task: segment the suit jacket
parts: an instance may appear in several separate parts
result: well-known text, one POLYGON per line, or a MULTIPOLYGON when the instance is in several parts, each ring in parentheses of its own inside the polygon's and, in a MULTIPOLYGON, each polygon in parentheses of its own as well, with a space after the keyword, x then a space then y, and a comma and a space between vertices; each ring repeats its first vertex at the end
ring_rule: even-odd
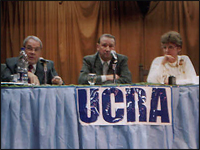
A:
MULTIPOLYGON (((9 82, 11 80, 11 76, 9 75, 14 74, 18 73, 17 72, 17 63, 18 57, 13 57, 11 58, 7 58, 6 61, 6 68, 1 75, 3 83, 4 82, 9 82)), ((52 84, 51 81, 53 77, 57 75, 57 73, 54 67, 54 62, 50 60, 48 60, 47 65, 47 84, 52 84)), ((38 61, 36 66, 36 70, 35 75, 38 77, 40 84, 44 84, 44 76, 45 78, 44 69, 44 64, 42 62, 38 61)))
MULTIPOLYGON (((79 75, 78 84, 83 84, 81 85, 89 84, 87 80, 87 77, 88 73, 96 73, 97 75, 96 85, 109 84, 114 82, 112 81, 108 81, 102 82, 101 77, 101 76, 103 73, 103 66, 97 52, 93 55, 89 55, 84 57, 83 60, 83 65, 79 75)), ((120 78, 116 80, 116 83, 119 84, 131 84, 132 82, 132 78, 131 73, 128 68, 128 63, 127 65, 128 57, 126 56, 121 54, 117 54, 118 61, 116 67, 116 74, 120 76, 120 78)), ((114 72, 112 68, 112 65, 114 61, 114 58, 112 58, 112 59, 109 66, 108 74, 114 74, 114 72)))

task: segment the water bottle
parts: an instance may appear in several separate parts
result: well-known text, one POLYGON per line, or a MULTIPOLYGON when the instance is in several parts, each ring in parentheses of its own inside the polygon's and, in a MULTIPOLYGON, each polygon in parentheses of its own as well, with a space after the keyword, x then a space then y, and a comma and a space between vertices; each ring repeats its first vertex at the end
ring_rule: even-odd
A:
POLYGON ((26 48, 22 47, 18 58, 17 67, 17 81, 25 84, 28 84, 28 65, 27 54, 25 53, 25 49, 26 48))

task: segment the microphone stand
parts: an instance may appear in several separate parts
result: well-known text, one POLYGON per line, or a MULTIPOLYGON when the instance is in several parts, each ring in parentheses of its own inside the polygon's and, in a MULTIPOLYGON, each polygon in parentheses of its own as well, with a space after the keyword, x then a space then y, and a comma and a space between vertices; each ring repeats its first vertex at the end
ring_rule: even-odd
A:
POLYGON ((45 61, 44 63, 44 76, 45 74, 44 82, 45 86, 47 83, 47 65, 45 61))
POLYGON ((115 59, 113 64, 112 65, 114 74, 113 72, 113 81, 115 85, 116 81, 116 71, 117 59, 115 59))
POLYGON ((49 61, 44 59, 43 57, 40 57, 40 62, 44 64, 44 77, 45 75, 44 80, 44 85, 47 85, 47 64, 49 61))

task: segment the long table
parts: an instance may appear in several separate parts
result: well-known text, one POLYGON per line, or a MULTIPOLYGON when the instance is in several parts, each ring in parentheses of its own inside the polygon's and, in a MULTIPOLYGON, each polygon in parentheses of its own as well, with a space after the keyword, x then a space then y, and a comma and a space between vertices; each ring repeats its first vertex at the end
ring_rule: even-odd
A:
MULTIPOLYGON (((177 86, 172 86, 172 125, 147 125, 143 124, 125 125, 81 125, 79 122, 77 107, 76 90, 79 86, 71 85, 73 86, 52 86, 18 87, 1 87, 1 148, 4 149, 80 149, 133 149, 137 148, 142 149, 150 148, 157 149, 169 149, 173 148, 177 149, 184 148, 189 148, 194 149, 199 148, 199 85, 177 86)), ((90 88, 89 86, 85 86, 85 88, 90 88)), ((141 85, 142 88, 145 85, 141 85)))

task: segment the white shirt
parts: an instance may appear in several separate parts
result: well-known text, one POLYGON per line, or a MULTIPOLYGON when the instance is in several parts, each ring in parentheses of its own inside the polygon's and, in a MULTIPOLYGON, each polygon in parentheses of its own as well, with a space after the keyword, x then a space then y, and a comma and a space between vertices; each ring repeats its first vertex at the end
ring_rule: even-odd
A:
POLYGON ((164 65, 161 64, 161 63, 164 58, 164 56, 156 57, 153 61, 151 65, 147 79, 147 82, 152 83, 159 83, 164 84, 165 79, 169 80, 168 79, 168 77, 171 75, 176 77, 176 84, 180 84, 178 85, 185 84, 199 84, 199 81, 197 81, 197 76, 194 68, 191 61, 188 56, 184 55, 179 55, 177 61, 173 63, 167 63, 164 65))

